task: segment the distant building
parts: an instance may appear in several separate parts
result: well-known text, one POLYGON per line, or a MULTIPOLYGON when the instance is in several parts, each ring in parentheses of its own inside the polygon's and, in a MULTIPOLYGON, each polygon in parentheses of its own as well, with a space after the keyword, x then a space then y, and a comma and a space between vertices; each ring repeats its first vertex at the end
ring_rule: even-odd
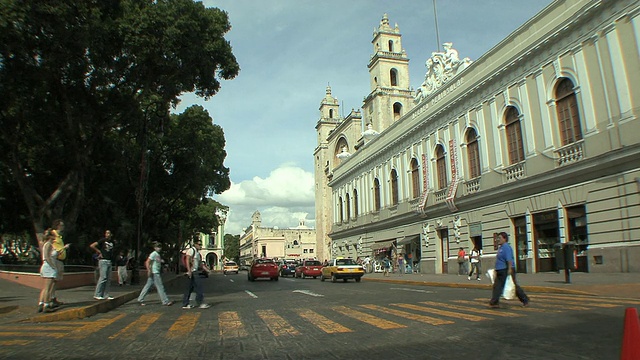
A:
POLYGON ((317 258, 316 253, 316 233, 315 229, 306 227, 302 219, 297 227, 282 229, 275 227, 263 227, 260 211, 256 211, 252 216, 252 220, 251 224, 240 237, 240 263, 245 264, 249 264, 254 258, 263 257, 286 259, 294 259, 298 260, 310 258, 317 258))
POLYGON ((219 224, 217 228, 213 230, 211 234, 207 234, 199 233, 198 236, 203 245, 201 252, 202 258, 210 269, 217 270, 222 270, 222 260, 224 257, 224 243, 225 227, 227 216, 227 210, 219 209, 215 212, 218 217, 219 224))
POLYGON ((316 191, 316 223, 319 258, 401 253, 410 255, 423 273, 456 273, 457 248, 482 247, 487 265, 493 264, 495 235, 505 230, 516 253, 517 272, 531 273, 552 271, 557 268, 556 250, 570 242, 576 245, 577 270, 589 272, 640 272, 640 68, 640 5, 639 1, 559 0, 548 6, 475 61, 460 57, 451 43, 444 43, 444 51, 434 51, 427 61, 423 84, 415 91, 410 87, 408 61, 398 26, 391 27, 386 13, 373 34, 373 52, 368 64, 371 92, 365 96, 362 112, 354 109, 346 118, 340 117, 339 103, 327 87, 316 126, 318 144, 314 152, 316 191))

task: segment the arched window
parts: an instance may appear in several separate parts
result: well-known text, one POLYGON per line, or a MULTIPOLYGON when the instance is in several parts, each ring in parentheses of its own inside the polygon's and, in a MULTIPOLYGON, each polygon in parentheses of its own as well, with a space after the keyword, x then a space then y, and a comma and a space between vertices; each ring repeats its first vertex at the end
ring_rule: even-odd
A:
POLYGON ((418 198, 420 195, 420 178, 418 160, 414 158, 413 157, 410 163, 411 172, 412 186, 412 198, 418 198))
POLYGON ((388 42, 388 50, 389 52, 393 52, 394 51, 393 48, 393 42, 394 41, 390 40, 388 42))
POLYGON ((444 149, 442 145, 438 145, 436 149, 436 165, 437 169, 438 189, 445 189, 447 186, 447 169, 444 149))
POLYGON ((348 192, 345 196, 346 211, 345 216, 348 222, 351 216, 350 209, 351 208, 350 203, 350 198, 348 192))
POLYGON ((573 143, 582 139, 582 135, 576 97, 574 90, 574 84, 570 79, 564 78, 558 84, 555 92, 557 113, 562 146, 573 143))
POLYGON ((397 171, 393 168, 390 174, 391 188, 392 201, 392 205, 397 205, 399 200, 398 182, 398 178, 397 171))
POLYGON ((402 113, 402 104, 398 102, 397 102, 393 104, 393 115, 394 121, 396 121, 401 117, 402 113))
POLYGON ((481 174, 480 163, 480 159, 478 139, 475 129, 471 128, 467 132, 466 138, 467 146, 467 152, 469 171, 469 179, 473 179, 479 177, 481 174))
POLYGON ((339 217, 339 218, 341 224, 344 220, 343 205, 343 199, 341 196, 339 199, 338 207, 339 217))
POLYGON ((343 137, 339 137, 341 138, 337 141, 336 146, 334 150, 334 161, 336 165, 340 164, 341 160, 338 156, 338 154, 342 153, 343 149, 345 149, 348 153, 349 149, 349 146, 346 139, 343 137))
POLYGON ((357 189, 354 189, 353 192, 353 199, 354 215, 354 219, 357 218, 359 212, 358 203, 358 194, 357 189))
POLYGON ((374 210, 378 212, 381 208, 381 204, 380 187, 380 183, 378 179, 374 179, 374 210))
POLYGON ((397 78, 397 70, 395 69, 391 69, 390 72, 390 80, 391 86, 396 86, 398 85, 397 78))
POLYGON ((508 106, 505 114, 506 136, 509 160, 509 164, 515 164, 524 160, 524 151, 520 120, 520 115, 517 109, 512 106, 508 106))

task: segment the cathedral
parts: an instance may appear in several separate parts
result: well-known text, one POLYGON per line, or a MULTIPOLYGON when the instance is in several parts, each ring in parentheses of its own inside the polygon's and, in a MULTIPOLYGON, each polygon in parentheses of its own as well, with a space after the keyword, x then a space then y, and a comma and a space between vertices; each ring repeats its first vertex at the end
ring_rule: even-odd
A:
POLYGON ((492 267, 497 248, 496 235, 505 231, 514 250, 517 271, 523 273, 550 272, 566 267, 583 272, 640 272, 640 4, 634 0, 556 0, 476 60, 464 57, 464 50, 449 42, 425 60, 425 78, 417 89, 410 87, 409 62, 398 26, 392 27, 385 13, 373 34, 371 55, 368 66, 371 93, 364 95, 362 107, 341 118, 340 104, 328 86, 319 107, 320 117, 316 123, 317 145, 314 151, 316 217, 316 250, 318 258, 404 256, 416 271, 431 274, 457 273, 457 249, 482 249, 485 268, 492 267))

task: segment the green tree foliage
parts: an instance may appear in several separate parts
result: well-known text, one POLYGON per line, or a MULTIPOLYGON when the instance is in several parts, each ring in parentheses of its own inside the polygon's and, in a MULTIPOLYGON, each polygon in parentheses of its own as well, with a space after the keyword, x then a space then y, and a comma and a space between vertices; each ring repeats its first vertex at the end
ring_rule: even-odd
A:
POLYGON ((223 191, 229 186, 228 171, 224 166, 224 136, 221 128, 211 124, 211 119, 202 108, 192 108, 180 115, 169 115, 169 110, 181 94, 192 91, 205 98, 215 95, 220 87, 220 79, 231 79, 237 75, 239 66, 224 35, 231 28, 226 12, 188 0, 64 0, 58 1, 0 0, 0 175, 0 203, 4 216, 6 204, 15 203, 16 193, 21 195, 21 205, 14 205, 13 219, 28 218, 34 235, 42 231, 55 218, 64 218, 68 232, 87 236, 85 242, 94 241, 108 226, 118 235, 128 238, 135 233, 138 215, 138 199, 144 199, 145 227, 149 236, 154 232, 176 238, 165 230, 204 202, 204 195, 223 191), (141 186, 140 178, 148 179, 148 186, 141 186), (141 167, 142 153, 146 161, 141 167))
POLYGON ((225 246, 224 247, 224 253, 226 257, 235 261, 235 262, 239 262, 240 254, 239 245, 240 237, 239 235, 225 234, 224 239, 225 246))

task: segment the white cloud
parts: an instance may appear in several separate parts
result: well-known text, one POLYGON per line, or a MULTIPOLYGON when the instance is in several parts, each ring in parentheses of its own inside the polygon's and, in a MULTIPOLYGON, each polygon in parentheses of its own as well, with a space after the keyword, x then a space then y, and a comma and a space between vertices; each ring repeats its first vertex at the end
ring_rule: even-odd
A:
POLYGON ((236 184, 232 182, 230 189, 215 197, 217 201, 230 208, 225 230, 229 234, 240 234, 242 230, 250 225, 252 214, 257 210, 262 214, 262 226, 285 228, 298 226, 300 219, 305 219, 305 226, 314 227, 314 218, 315 214, 314 203, 314 175, 290 163, 282 165, 274 170, 265 178, 255 177, 250 180, 246 180, 236 184))

